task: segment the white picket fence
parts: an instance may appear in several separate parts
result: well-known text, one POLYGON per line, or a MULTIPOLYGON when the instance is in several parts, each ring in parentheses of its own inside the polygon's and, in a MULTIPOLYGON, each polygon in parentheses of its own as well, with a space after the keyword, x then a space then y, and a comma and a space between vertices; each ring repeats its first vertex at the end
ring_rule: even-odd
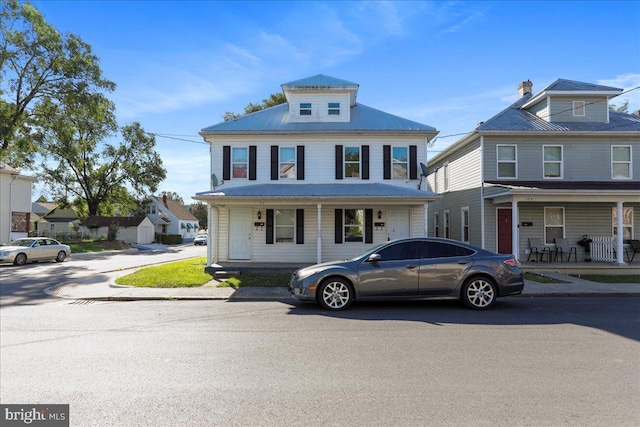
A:
POLYGON ((591 236, 592 241, 591 246, 591 258, 593 261, 616 262, 617 260, 615 252, 616 242, 614 236, 591 236))

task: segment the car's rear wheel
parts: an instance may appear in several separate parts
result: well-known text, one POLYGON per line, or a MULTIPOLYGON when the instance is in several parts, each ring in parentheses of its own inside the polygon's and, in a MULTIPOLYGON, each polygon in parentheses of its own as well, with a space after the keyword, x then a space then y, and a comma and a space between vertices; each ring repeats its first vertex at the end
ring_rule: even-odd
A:
POLYGON ((497 289, 494 283, 490 279, 483 277, 472 277, 467 280, 463 286, 461 294, 461 299, 466 306, 473 309, 482 310, 490 308, 494 304, 497 297, 497 289))
POLYGON ((19 266, 26 264, 27 258, 26 254, 22 253, 21 253, 17 255, 16 256, 14 260, 14 265, 19 266))
POLYGON ((319 293, 319 301, 322 307, 328 310, 343 310, 349 307, 352 303, 354 299, 353 291, 349 283, 348 283, 343 279, 333 278, 326 281, 320 286, 319 293))
POLYGON ((60 251, 57 256, 56 258, 56 262, 63 262, 66 258, 66 253, 64 251, 60 251))

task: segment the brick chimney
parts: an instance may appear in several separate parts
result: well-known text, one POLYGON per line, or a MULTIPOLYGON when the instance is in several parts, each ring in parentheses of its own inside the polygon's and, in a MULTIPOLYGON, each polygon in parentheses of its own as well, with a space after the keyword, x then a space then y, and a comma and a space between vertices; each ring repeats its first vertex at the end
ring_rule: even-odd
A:
POLYGON ((631 114, 638 116, 640 116, 640 110, 636 110, 638 111, 635 111, 631 114))
POLYGON ((531 94, 532 92, 532 83, 530 80, 526 80, 528 81, 523 82, 518 85, 519 97, 521 98, 526 94, 531 94))
POLYGON ((167 195, 165 194, 163 194, 163 202, 166 207, 167 204, 167 195))

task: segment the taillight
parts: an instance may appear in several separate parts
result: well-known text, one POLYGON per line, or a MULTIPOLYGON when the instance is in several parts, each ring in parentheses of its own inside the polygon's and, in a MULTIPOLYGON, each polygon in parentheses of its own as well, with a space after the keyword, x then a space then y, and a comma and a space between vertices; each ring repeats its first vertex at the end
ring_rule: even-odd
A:
POLYGON ((518 265, 518 261, 517 260, 512 258, 513 259, 509 259, 503 260, 503 263, 510 266, 515 267, 519 266, 518 265))

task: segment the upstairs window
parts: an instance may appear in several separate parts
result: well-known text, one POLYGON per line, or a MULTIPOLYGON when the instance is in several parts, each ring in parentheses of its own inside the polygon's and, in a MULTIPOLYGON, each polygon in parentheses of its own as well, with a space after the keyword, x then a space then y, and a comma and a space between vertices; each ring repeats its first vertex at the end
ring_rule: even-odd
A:
POLYGON ((279 156, 280 162, 279 166, 280 174, 280 179, 295 178, 296 150, 294 147, 281 147, 280 149, 279 156))
POLYGON ((300 103, 300 116, 311 116, 311 103, 300 103))
POLYGON ((408 179, 408 147, 393 147, 392 152, 392 161, 393 179, 408 179))
POLYGON ((543 162, 544 178, 562 178, 563 174, 563 165, 562 167, 563 151, 562 146, 543 146, 543 162))
POLYGON ((340 103, 328 103, 328 115, 340 115, 340 103))
POLYGON ((517 149, 515 145, 497 145, 497 178, 517 178, 516 157, 517 149))
POLYGON ((631 179, 631 146, 612 146, 612 150, 611 154, 612 160, 612 179, 631 179))
POLYGON ((585 115, 585 101, 573 101, 572 109, 574 118, 575 117, 584 117, 585 115))
POLYGON ((232 148, 232 178, 247 178, 248 164, 248 148, 232 148))
POLYGON ((360 178, 360 147, 344 147, 344 174, 345 178, 360 178))

